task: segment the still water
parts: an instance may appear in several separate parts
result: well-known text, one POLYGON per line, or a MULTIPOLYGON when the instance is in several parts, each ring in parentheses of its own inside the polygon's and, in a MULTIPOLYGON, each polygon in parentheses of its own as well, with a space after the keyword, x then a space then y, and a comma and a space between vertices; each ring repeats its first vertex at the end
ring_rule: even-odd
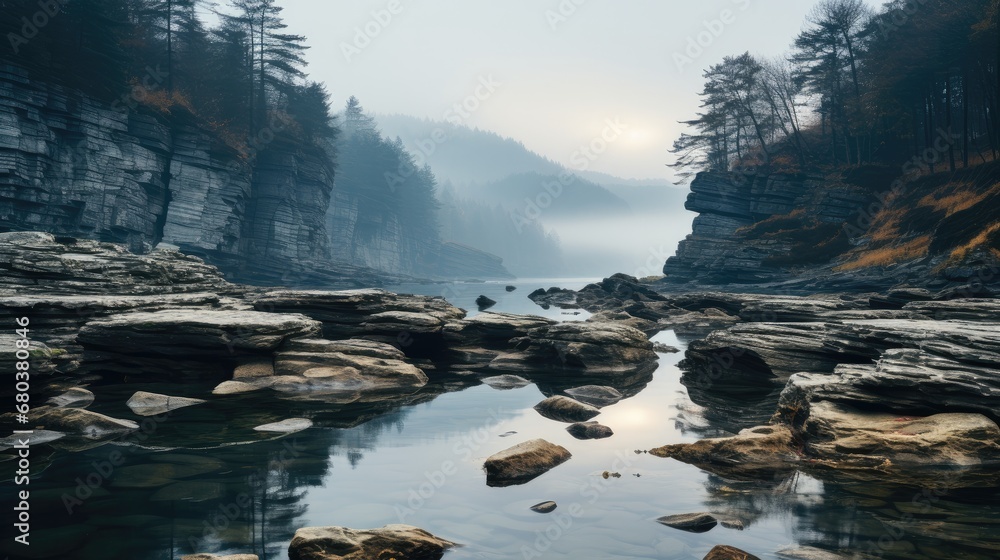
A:
MULTIPOLYGON (((923 489, 818 480, 795 474, 764 482, 723 480, 687 465, 635 451, 722 433, 705 409, 690 401, 677 366, 681 354, 662 354, 659 367, 638 393, 606 409, 595 419, 615 430, 613 438, 579 442, 565 431, 566 425, 543 418, 531 408, 555 389, 549 385, 499 391, 467 377, 436 379, 417 395, 391 404, 346 407, 278 400, 264 393, 229 397, 173 412, 160 422, 144 425, 140 442, 47 453, 42 445, 32 452, 37 471, 32 481, 32 544, 25 549, 5 538, 3 553, 15 558, 168 559, 194 552, 255 553, 266 559, 287 559, 287 545, 297 527, 333 525, 370 528, 392 523, 411 523, 464 546, 446 554, 446 560, 535 558, 568 559, 636 558, 700 559, 716 544, 734 545, 767 559, 778 558, 776 551, 799 543, 882 552, 885 558, 1000 558, 998 491, 991 488, 933 493, 933 506, 914 506, 923 489), (491 454, 531 438, 544 438, 571 450, 572 459, 525 485, 503 488, 488 488, 481 463, 491 454), (702 511, 731 515, 743 521, 744 531, 720 527, 697 535, 656 524, 658 516, 702 511), (299 415, 314 419, 315 427, 283 437, 261 436, 252 426, 299 415), (529 511, 531 504, 554 499, 560 506, 547 516, 529 511), (605 470, 622 475, 604 479, 605 470)), ((532 289, 554 285, 578 289, 588 281, 516 281, 517 291, 507 292, 504 283, 392 287, 397 290, 445 296, 474 313, 474 299, 482 293, 499 302, 494 310, 541 314, 569 321, 586 317, 538 308, 525 297, 532 289)), ((100 380, 93 387, 99 397, 90 410, 139 421, 122 403, 137 389, 203 398, 218 380, 196 381, 183 385, 149 382, 137 377, 100 380)), ((665 331, 654 340, 683 348, 686 342, 665 331)), ((739 418, 727 418, 727 429, 747 423, 739 418)))

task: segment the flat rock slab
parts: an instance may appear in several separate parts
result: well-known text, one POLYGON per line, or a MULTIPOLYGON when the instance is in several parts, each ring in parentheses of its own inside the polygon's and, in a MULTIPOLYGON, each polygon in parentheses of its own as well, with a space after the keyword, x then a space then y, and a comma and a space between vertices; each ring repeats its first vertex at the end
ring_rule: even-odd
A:
POLYGON ((738 548, 726 545, 719 545, 710 550, 703 560, 761 560, 760 558, 738 548))
POLYGON ((322 324, 303 315, 267 313, 251 311, 195 309, 172 309, 163 311, 129 313, 89 322, 81 330, 77 339, 86 347, 92 347, 128 354, 176 356, 221 356, 245 353, 263 353, 275 351, 287 338, 315 336, 320 333, 322 324))
POLYGON ((290 560, 334 560, 338 559, 353 560, 393 559, 400 560, 439 560, 449 548, 455 547, 457 544, 437 537, 428 532, 413 526, 396 524, 369 530, 358 530, 342 527, 308 527, 297 530, 289 545, 288 555, 290 560))
POLYGON ((777 551, 777 557, 783 560, 867 560, 877 558, 870 555, 854 552, 835 552, 813 547, 797 547, 777 551))
POLYGON ((672 528, 694 533, 699 533, 706 532, 717 526, 718 521, 712 514, 705 512, 700 513, 682 514, 666 516, 657 519, 657 522, 672 528))
POLYGON ((536 372, 544 371, 548 375, 628 375, 655 369, 658 357, 652 348, 652 344, 643 332, 629 326, 612 323, 590 322, 568 322, 531 329, 524 337, 512 339, 514 349, 498 356, 489 365, 490 370, 507 373, 536 372))
POLYGON ((572 424, 565 429, 575 438, 581 440, 596 439, 602 439, 610 437, 615 434, 612 429, 596 422, 582 422, 572 424))
POLYGON ((313 424, 311 420, 303 418, 292 418, 276 422, 257 426, 253 428, 255 431, 285 433, 291 433, 301 431, 311 427, 313 424))
POLYGON ((496 487, 523 484, 539 476, 570 459, 572 455, 569 451, 560 446, 541 439, 534 439, 514 446, 490 456, 484 464, 487 476, 487 485, 496 487))
POLYGON ((142 416, 152 416, 162 414, 177 409, 204 403, 206 401, 201 399, 178 397, 141 391, 134 394, 125 404, 136 414, 142 416))
POLYGON ((212 394, 217 395, 231 395, 251 392, 259 390, 265 387, 264 385, 255 384, 242 381, 237 381, 232 380, 222 382, 213 389, 212 394))
POLYGON ((543 416, 550 419, 562 422, 581 422, 586 421, 600 414, 600 410, 595 407, 585 404, 565 396, 557 395, 546 399, 535 405, 534 409, 543 416))
POLYGON ((565 393, 575 399, 586 404, 599 408, 612 405, 618 402, 624 398, 621 392, 611 387, 594 385, 588 385, 566 390, 565 393))

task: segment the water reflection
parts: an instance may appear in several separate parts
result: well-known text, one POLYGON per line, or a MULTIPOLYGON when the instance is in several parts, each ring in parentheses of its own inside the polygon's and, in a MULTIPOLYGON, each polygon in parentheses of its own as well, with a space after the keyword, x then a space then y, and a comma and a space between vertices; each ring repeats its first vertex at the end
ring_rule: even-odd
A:
MULTIPOLYGON (((564 379, 538 374, 528 387, 502 391, 480 384, 474 376, 438 377, 424 390, 386 402, 343 404, 286 400, 254 394, 174 411, 140 446, 57 449, 58 442, 31 451, 39 469, 48 455, 48 466, 31 480, 33 521, 30 556, 6 543, 3 552, 15 557, 160 560, 194 552, 255 553, 266 559, 285 559, 288 543, 298 527, 334 525, 368 528, 403 521, 466 545, 446 555, 446 560, 496 558, 655 558, 700 559, 717 543, 735 545, 766 559, 776 559, 778 549, 803 545, 829 550, 853 549, 883 558, 997 558, 1000 545, 1000 485, 955 478, 942 487, 923 488, 819 473, 777 472, 763 479, 736 480, 637 451, 735 431, 770 415, 772 394, 750 399, 693 390, 676 365, 681 355, 663 355, 657 371, 621 380, 604 380, 627 395, 595 419, 615 430, 611 439, 576 441, 561 424, 541 417, 532 407, 545 397, 595 380, 564 379), (574 458, 522 487, 489 488, 481 464, 492 453, 537 436, 568 448, 574 458), (658 516, 707 511, 741 522, 743 530, 719 527, 702 534, 686 533, 656 524, 658 516), (283 437, 261 436, 252 426, 289 417, 311 417, 315 427, 283 437), (113 450, 123 453, 123 461, 104 477, 101 465, 113 450), (552 499, 560 506, 548 516, 531 512, 529 506, 552 499), (603 478, 603 471, 618 472, 622 477, 603 478), (80 483, 90 492, 78 497, 80 483)), ((166 386, 109 378, 92 410, 132 419, 122 402, 137 389, 168 393, 166 386)), ((669 333, 661 333, 656 340, 672 345, 683 345, 669 333)), ((182 397, 208 389, 193 382, 182 397)))

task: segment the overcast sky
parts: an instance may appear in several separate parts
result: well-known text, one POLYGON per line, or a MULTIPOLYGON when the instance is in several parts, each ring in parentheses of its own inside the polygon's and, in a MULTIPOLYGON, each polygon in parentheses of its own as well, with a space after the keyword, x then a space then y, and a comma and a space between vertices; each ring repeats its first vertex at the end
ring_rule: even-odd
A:
POLYGON ((816 0, 456 0, 358 0, 344 1, 286 0, 283 14, 291 32, 305 35, 311 48, 307 54, 309 77, 326 83, 338 111, 350 95, 358 96, 366 110, 458 121, 518 139, 531 149, 569 167, 581 168, 583 159, 591 169, 625 177, 669 178, 668 151, 682 128, 677 122, 695 116, 703 69, 725 56, 746 51, 771 57, 786 51, 816 0), (579 149, 603 135, 611 141, 603 153, 579 154, 579 149), (689 40, 700 41, 703 52, 686 60, 689 40), (454 110, 456 103, 475 110, 454 110))

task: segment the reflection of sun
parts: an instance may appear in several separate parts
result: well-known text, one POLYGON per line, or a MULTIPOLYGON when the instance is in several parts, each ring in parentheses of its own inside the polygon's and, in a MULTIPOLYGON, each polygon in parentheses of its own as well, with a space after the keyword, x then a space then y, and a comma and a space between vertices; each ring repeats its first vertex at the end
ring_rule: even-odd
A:
POLYGON ((616 427, 620 426, 627 427, 642 427, 648 425, 655 416, 649 411, 640 407, 633 406, 620 410, 608 411, 608 424, 616 427))
POLYGON ((624 135, 624 140, 629 146, 640 147, 647 145, 651 141, 653 136, 649 130, 638 128, 633 128, 626 131, 624 135))

